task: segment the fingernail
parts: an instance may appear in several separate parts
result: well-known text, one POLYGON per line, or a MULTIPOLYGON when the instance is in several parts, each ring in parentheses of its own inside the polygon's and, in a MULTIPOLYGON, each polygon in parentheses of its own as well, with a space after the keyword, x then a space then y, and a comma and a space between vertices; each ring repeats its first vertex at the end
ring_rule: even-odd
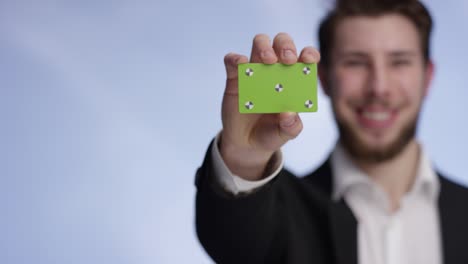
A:
POLYGON ((303 54, 309 57, 315 57, 315 53, 311 51, 307 51, 303 54))
POLYGON ((288 49, 286 50, 284 50, 283 53, 284 58, 290 59, 294 59, 295 55, 293 51, 288 49))
POLYGON ((281 121, 280 125, 284 127, 288 127, 292 126, 295 122, 296 121, 296 117, 293 115, 291 116, 290 116, 286 119, 281 121))
POLYGON ((261 57, 264 58, 272 57, 273 55, 273 53, 269 50, 265 51, 264 50, 261 54, 261 57))

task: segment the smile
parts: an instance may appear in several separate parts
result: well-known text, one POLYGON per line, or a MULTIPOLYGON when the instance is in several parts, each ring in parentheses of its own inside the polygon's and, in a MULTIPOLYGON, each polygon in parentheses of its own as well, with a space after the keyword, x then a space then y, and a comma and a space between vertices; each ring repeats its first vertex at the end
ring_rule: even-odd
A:
POLYGON ((363 108, 357 111, 358 113, 358 118, 359 122, 364 128, 371 129, 383 129, 391 127, 395 120, 397 115, 397 111, 388 109, 363 108))
POLYGON ((365 118, 375 121, 385 121, 391 118, 391 114, 389 111, 381 112, 375 112, 363 111, 362 116, 365 118))

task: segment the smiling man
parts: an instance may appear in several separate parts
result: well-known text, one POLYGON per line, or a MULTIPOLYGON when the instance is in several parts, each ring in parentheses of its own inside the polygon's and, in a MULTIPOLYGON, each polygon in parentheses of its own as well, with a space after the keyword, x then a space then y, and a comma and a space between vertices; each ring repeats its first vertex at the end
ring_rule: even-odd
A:
POLYGON ((430 37, 432 21, 427 9, 417 0, 339 0, 321 23, 319 33, 321 55, 313 47, 306 47, 298 54, 292 39, 285 33, 277 34, 272 44, 266 35, 259 34, 254 38, 250 62, 293 64, 297 62, 316 63, 322 58, 319 65, 319 76, 325 92, 330 98, 339 132, 339 140, 327 161, 314 172, 303 178, 298 178, 283 168, 281 147, 302 132, 302 122, 296 113, 241 115, 237 109, 237 64, 250 61, 246 56, 231 53, 225 56, 227 80, 222 109, 223 129, 210 146, 203 164, 197 173, 197 208, 196 224, 200 242, 217 263, 336 263, 383 264, 422 263, 427 264, 454 263, 468 263, 468 251, 464 248, 468 243, 468 211, 463 203, 468 202, 468 190, 448 180, 435 169, 415 136, 418 117, 434 73, 434 66, 430 57, 430 37))

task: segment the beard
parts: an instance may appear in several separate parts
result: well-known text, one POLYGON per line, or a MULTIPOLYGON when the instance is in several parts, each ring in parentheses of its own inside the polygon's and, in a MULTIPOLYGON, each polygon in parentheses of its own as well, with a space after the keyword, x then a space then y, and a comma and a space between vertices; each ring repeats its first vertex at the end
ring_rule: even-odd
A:
POLYGON ((359 132, 353 129, 351 125, 344 121, 337 118, 335 110, 334 112, 335 120, 339 131, 340 141, 343 146, 352 157, 360 161, 374 163, 379 163, 393 159, 395 157, 402 152, 409 143, 415 138, 419 116, 419 111, 407 122, 399 132, 396 138, 389 143, 383 146, 371 146, 361 139, 358 134, 359 132))

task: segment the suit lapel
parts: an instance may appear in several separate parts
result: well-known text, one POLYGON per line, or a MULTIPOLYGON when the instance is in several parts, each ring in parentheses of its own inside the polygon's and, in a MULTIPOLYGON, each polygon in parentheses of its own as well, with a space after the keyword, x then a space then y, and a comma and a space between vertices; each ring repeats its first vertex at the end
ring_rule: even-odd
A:
POLYGON ((345 202, 342 199, 340 202, 331 204, 329 212, 330 220, 330 229, 333 241, 336 263, 339 264, 357 264, 357 222, 352 212, 345 202))
POLYGON ((448 264, 464 264, 468 263, 468 252, 467 248, 468 242, 468 230, 467 225, 468 221, 467 204, 468 192, 461 187, 451 182, 439 174, 441 186, 439 200, 439 210, 441 231, 442 235, 443 255, 443 263, 448 264))
POLYGON ((351 210, 343 199, 338 202, 333 202, 331 198, 333 185, 332 182, 332 175, 330 163, 329 159, 311 175, 304 179, 313 183, 327 198, 329 204, 328 209, 329 225, 335 261, 338 264, 357 264, 357 222, 351 210))

